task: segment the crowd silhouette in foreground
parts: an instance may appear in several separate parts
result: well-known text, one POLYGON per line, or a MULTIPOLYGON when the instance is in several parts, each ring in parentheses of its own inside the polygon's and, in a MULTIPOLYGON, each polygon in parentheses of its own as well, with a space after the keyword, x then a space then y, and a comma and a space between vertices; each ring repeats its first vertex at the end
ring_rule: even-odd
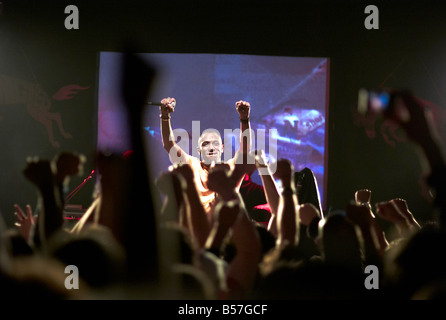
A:
POLYGON ((40 159, 30 161, 22 173, 38 190, 37 216, 32 214, 34 208, 15 206, 17 225, 8 230, 3 223, 0 247, 0 280, 3 299, 204 299, 210 300, 279 299, 443 299, 446 287, 446 239, 445 234, 446 168, 440 140, 428 113, 412 94, 407 92, 392 92, 400 98, 399 107, 406 110, 409 117, 403 117, 397 112, 387 115, 403 129, 430 166, 426 181, 431 188, 435 205, 430 223, 419 224, 405 199, 391 199, 382 201, 373 206, 371 202, 372 190, 357 190, 345 207, 324 214, 318 201, 314 176, 309 168, 296 173, 290 159, 279 159, 273 174, 261 152, 237 152, 234 167, 224 164, 213 167, 208 176, 207 186, 217 194, 219 199, 211 213, 205 212, 199 199, 191 167, 186 164, 173 165, 157 177, 149 177, 150 150, 146 150, 141 121, 147 95, 156 76, 154 69, 128 54, 125 64, 122 92, 128 113, 132 153, 127 156, 99 151, 95 160, 99 177, 92 204, 77 225, 68 227, 63 215, 64 195, 71 178, 79 173, 84 162, 82 156, 69 152, 61 152, 54 160, 40 159), (265 170, 261 180, 273 184, 280 180, 280 188, 265 189, 262 185, 253 185, 248 176, 261 168, 265 170), (379 218, 392 224, 392 240, 380 227, 379 218), (66 273, 67 266, 75 266, 79 273, 79 282, 74 281, 74 273, 66 273), (248 195, 254 191, 257 196, 253 199, 248 195), (239 189, 239 180, 246 176, 239 189))

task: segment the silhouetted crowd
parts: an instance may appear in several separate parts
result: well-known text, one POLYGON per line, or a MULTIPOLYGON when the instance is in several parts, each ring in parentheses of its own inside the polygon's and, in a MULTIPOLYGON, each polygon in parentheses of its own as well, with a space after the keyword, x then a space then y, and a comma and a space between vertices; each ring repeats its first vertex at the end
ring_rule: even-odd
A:
POLYGON ((141 122, 147 90, 155 77, 152 68, 145 69, 130 59, 125 68, 123 93, 128 113, 132 152, 127 156, 99 151, 95 160, 99 177, 91 205, 76 225, 68 224, 64 216, 64 197, 71 178, 80 172, 85 158, 70 152, 61 152, 54 160, 40 159, 30 161, 22 173, 38 190, 38 208, 15 206, 16 226, 10 229, 3 224, 0 248, 0 279, 3 298, 10 299, 205 299, 211 300, 273 299, 440 299, 444 297, 446 274, 445 200, 446 174, 443 147, 427 112, 411 93, 395 91, 410 116, 402 118, 396 113, 387 115, 399 125, 422 151, 422 157, 429 163, 430 171, 426 181, 431 188, 435 206, 431 222, 420 225, 405 199, 390 199, 371 205, 372 189, 357 190, 345 207, 326 213, 322 211, 315 178, 310 168, 295 172, 290 159, 278 159, 273 170, 261 151, 239 150, 233 165, 223 164, 209 166, 206 185, 216 196, 210 210, 205 210, 197 189, 195 173, 188 163, 176 163, 156 177, 149 176, 150 150, 145 150, 141 122), (392 240, 380 227, 380 218, 392 225, 392 240), (255 170, 261 170, 262 185, 256 184, 250 178, 255 170))

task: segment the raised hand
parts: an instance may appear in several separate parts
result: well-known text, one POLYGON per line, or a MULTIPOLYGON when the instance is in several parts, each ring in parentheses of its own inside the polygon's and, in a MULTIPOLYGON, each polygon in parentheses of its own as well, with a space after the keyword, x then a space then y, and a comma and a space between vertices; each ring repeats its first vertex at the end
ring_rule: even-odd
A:
POLYGON ((210 190, 214 191, 221 196, 226 201, 233 199, 235 191, 238 181, 231 177, 231 171, 228 165, 224 164, 219 166, 211 167, 208 177, 207 185, 210 190))
POLYGON ((238 150, 235 155, 235 165, 237 170, 244 173, 251 174, 256 170, 259 170, 259 173, 264 174, 269 174, 269 170, 264 172, 261 170, 267 170, 268 166, 268 161, 266 158, 265 152, 262 150, 254 150, 247 154, 238 150))
POLYGON ((400 211, 406 218, 411 226, 420 228, 420 226, 409 209, 407 204, 406 200, 399 198, 395 198, 397 199, 392 199, 391 202, 393 202, 400 211))
POLYGON ((56 184, 55 177, 52 170, 50 162, 47 160, 40 160, 36 158, 28 161, 28 163, 23 172, 26 178, 36 186, 39 192, 39 200, 40 206, 38 219, 36 223, 37 237, 34 242, 37 246, 41 246, 45 249, 48 241, 55 232, 63 230, 62 228, 64 223, 63 214, 63 204, 60 193, 57 189, 56 184))
POLYGON ((35 219, 38 218, 33 216, 31 206, 29 205, 26 206, 26 214, 19 205, 15 204, 14 206, 15 210, 14 215, 16 216, 17 220, 18 221, 14 224, 18 229, 22 237, 28 242, 30 242, 32 237, 32 232, 35 226, 35 219))
POLYGON ((61 152, 58 156, 55 162, 57 169, 55 176, 58 183, 63 183, 66 178, 80 174, 82 174, 83 170, 83 166, 86 161, 85 156, 81 155, 77 155, 73 153, 69 152, 61 152))
POLYGON ((277 246, 288 245, 295 245, 298 243, 299 233, 299 219, 297 210, 299 205, 297 195, 295 191, 294 180, 293 182, 292 177, 294 170, 292 163, 287 159, 279 159, 277 162, 277 167, 274 176, 282 182, 282 194, 280 197, 277 210, 277 246))
POLYGON ((402 236, 406 235, 407 232, 413 229, 417 229, 420 227, 410 211, 405 200, 403 199, 397 198, 389 201, 381 202, 376 204, 376 211, 378 215, 382 218, 395 224, 396 227, 402 236))
POLYGON ((169 167, 169 171, 181 175, 187 183, 186 188, 191 184, 194 183, 194 174, 190 165, 186 164, 174 164, 169 167))
POLYGON ((255 161, 257 169, 267 167, 268 165, 268 161, 265 153, 263 149, 259 150, 256 150, 253 152, 255 156, 255 161))
POLYGON ((294 168, 290 160, 286 159, 279 159, 277 162, 276 166, 276 170, 274 174, 274 178, 281 180, 283 187, 292 187, 292 180, 291 182, 293 171, 294 173, 294 168))
MULTIPOLYGON (((390 114, 387 115, 389 119, 398 124, 406 133, 410 139, 422 149, 426 158, 427 162, 422 161, 423 166, 428 164, 431 168, 422 168, 425 170, 437 170, 445 167, 446 157, 444 153, 443 142, 440 136, 431 112, 423 104, 423 103, 410 92, 405 91, 393 90, 392 94, 394 98, 390 114)), ((444 198, 437 195, 437 199, 444 198)))
POLYGON ((51 186, 54 182, 54 178, 53 173, 50 162, 47 160, 43 160, 36 158, 32 159, 29 159, 27 165, 24 170, 23 173, 27 179, 35 185, 40 188, 46 186, 51 186))
POLYGON ((300 223, 304 225, 309 226, 314 219, 316 218, 320 218, 320 214, 318 210, 313 204, 309 203, 305 203, 305 204, 300 205, 298 209, 299 219, 300 223))
POLYGON ((242 100, 240 100, 235 103, 235 106, 241 120, 245 120, 249 119, 250 109, 250 103, 242 100))
POLYGON ((409 223, 408 222, 406 218, 402 213, 398 207, 391 201, 383 201, 385 202, 380 202, 375 204, 377 215, 383 219, 394 223, 398 225, 405 224, 409 223))
POLYGON ((359 204, 370 204, 371 196, 371 191, 367 189, 360 189, 362 190, 357 190, 355 193, 355 202, 359 204))
POLYGON ((393 111, 387 116, 392 120, 400 125, 406 132, 411 139, 416 142, 421 144, 432 137, 437 135, 431 115, 423 106, 421 101, 410 92, 397 90, 393 90, 392 94, 394 98, 394 102, 392 107, 393 111))
POLYGON ((176 101, 175 98, 168 97, 161 100, 162 107, 161 105, 160 107, 161 117, 168 118, 170 113, 173 113, 176 105, 176 101))

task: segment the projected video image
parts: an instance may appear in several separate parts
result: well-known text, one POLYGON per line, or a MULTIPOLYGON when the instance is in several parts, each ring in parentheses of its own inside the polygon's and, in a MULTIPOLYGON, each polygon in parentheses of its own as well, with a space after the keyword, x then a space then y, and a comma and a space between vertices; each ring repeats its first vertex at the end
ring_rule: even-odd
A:
MULTIPOLYGON (((292 161, 296 172, 306 167, 311 169, 316 177, 322 203, 324 194, 326 122, 328 75, 328 58, 281 57, 269 56, 211 54, 141 54, 140 56, 156 66, 159 75, 147 101, 158 102, 167 97, 174 97, 176 101, 175 111, 171 116, 172 128, 187 130, 190 141, 181 141, 191 155, 199 156, 195 149, 197 134, 193 131, 211 128, 219 130, 225 144, 224 159, 232 157, 239 146, 239 139, 233 130, 241 128, 235 105, 235 101, 244 100, 251 103, 250 121, 253 132, 253 149, 264 149, 269 161, 286 158, 292 161), (225 148, 229 141, 231 147, 225 148)), ((128 148, 123 107, 120 92, 121 53, 102 52, 100 56, 98 108, 98 148, 112 150, 124 153, 128 148)), ((159 106, 147 106, 144 123, 150 161, 150 170, 155 176, 167 169, 171 163, 167 153, 162 146, 160 130, 159 106)), ((255 175, 251 178, 257 183, 261 183, 260 177, 255 175)))

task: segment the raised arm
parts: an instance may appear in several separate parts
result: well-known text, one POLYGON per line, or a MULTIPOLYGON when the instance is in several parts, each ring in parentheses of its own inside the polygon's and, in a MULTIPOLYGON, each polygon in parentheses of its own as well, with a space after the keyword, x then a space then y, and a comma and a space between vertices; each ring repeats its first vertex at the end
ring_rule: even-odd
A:
POLYGON ((271 233, 277 237, 277 226, 276 222, 278 209, 279 205, 280 197, 276 183, 273 177, 273 173, 271 170, 266 158, 264 151, 260 150, 261 151, 256 152, 255 158, 256 162, 256 167, 259 172, 266 198, 271 210, 271 217, 268 225, 268 229, 271 233))
POLYGON ((164 202, 161 206, 161 211, 160 224, 176 223, 187 229, 187 213, 188 205, 184 191, 186 188, 186 182, 182 175, 177 174, 169 170, 161 173, 155 181, 157 187, 165 196, 164 202))
POLYGON ((247 155, 251 150, 251 132, 249 114, 250 116, 250 103, 242 100, 235 102, 236 109, 239 115, 240 121, 240 131, 241 129, 240 138, 240 146, 239 150, 247 155))
POLYGON ((414 231, 419 229, 420 226, 411 213, 408 208, 405 200, 398 198, 387 201, 380 202, 376 204, 376 213, 382 218, 394 224, 399 237, 405 237, 409 235, 414 231))
POLYGON ((261 260, 262 256, 261 241, 257 230, 249 218, 244 206, 240 206, 240 211, 238 219, 236 219, 232 230, 232 241, 235 247, 236 254, 230 263, 228 268, 227 279, 229 291, 228 299, 244 299, 248 298, 250 294, 258 274, 258 266, 261 260))
POLYGON ((412 141, 420 148, 422 152, 420 156, 421 163, 425 166, 424 170, 429 174, 427 181, 431 187, 435 189, 434 196, 435 205, 440 212, 439 217, 442 229, 446 231, 446 193, 446 160, 444 144, 440 136, 433 119, 432 114, 411 92, 400 92, 396 89, 392 92, 394 102, 390 112, 387 117, 402 127, 412 141))
POLYGON ((57 186, 55 177, 51 168, 51 163, 47 160, 34 160, 29 162, 23 172, 25 177, 37 187, 39 195, 39 212, 36 226, 37 232, 36 246, 42 246, 44 250, 48 241, 56 232, 62 229, 64 221, 63 218, 63 203, 57 186))
POLYGON ((176 143, 175 139, 171 125, 171 113, 173 113, 176 105, 176 99, 168 97, 161 100, 162 106, 160 106, 160 125, 163 145, 164 149, 168 152, 171 162, 175 164, 182 162, 184 163, 187 156, 187 153, 176 143))
POLYGON ((380 251, 380 247, 378 242, 374 234, 374 217, 369 207, 366 203, 351 202, 347 205, 346 210, 346 214, 347 218, 359 228, 362 240, 361 242, 364 252, 364 261, 366 265, 371 264, 379 266, 381 263, 382 252, 380 251))
POLYGON ((391 114, 387 114, 388 118, 395 122, 403 128, 410 139, 422 149, 427 160, 431 170, 445 166, 445 158, 444 151, 442 148, 443 143, 436 127, 431 113, 428 108, 425 108, 419 100, 410 92, 394 90, 391 94, 394 96, 391 114))
POLYGON ((241 208, 239 208, 241 199, 235 190, 236 186, 235 180, 230 178, 230 170, 228 165, 222 165, 212 169, 209 174, 208 179, 208 185, 210 189, 218 193, 221 200, 216 206, 214 212, 214 216, 212 224, 212 228, 206 243, 206 249, 219 255, 222 243, 238 215, 241 208))
MULTIPOLYGON (((233 175, 238 173, 228 171, 227 168, 222 167, 210 172, 208 183, 210 189, 218 192, 222 199, 218 206, 218 211, 219 216, 206 246, 209 249, 219 249, 223 238, 231 228, 232 230, 232 241, 235 247, 236 255, 230 262, 227 273, 228 295, 228 299, 243 299, 248 297, 257 276, 258 264, 261 259, 261 245, 258 233, 254 225, 249 218, 240 195, 236 190, 236 179, 233 175)), ((235 171, 242 169, 236 168, 235 171)))
POLYGON ((33 216, 32 210, 30 205, 26 205, 26 214, 19 205, 15 204, 14 206, 15 210, 15 215, 18 221, 14 224, 18 229, 21 235, 26 241, 29 245, 33 245, 33 239, 32 239, 34 232, 36 217, 33 216))
POLYGON ((173 172, 180 175, 184 178, 185 182, 183 189, 183 191, 187 199, 187 204, 190 210, 186 210, 187 214, 186 218, 187 220, 186 224, 190 232, 197 244, 200 248, 204 247, 210 231, 210 222, 200 199, 194 180, 194 174, 189 164, 176 165, 173 172))
POLYGON ((293 167, 292 163, 286 159, 280 159, 277 163, 277 169, 275 175, 281 181, 283 190, 280 198, 277 215, 277 224, 278 234, 277 243, 279 246, 287 243, 291 245, 296 245, 299 238, 299 219, 297 210, 299 205, 295 187, 293 179, 292 180, 293 167))
POLYGON ((373 213, 372 208, 370 203, 371 197, 371 190, 367 189, 360 189, 355 192, 355 203, 359 205, 365 205, 369 209, 371 218, 370 220, 373 236, 373 238, 376 243, 377 247, 382 255, 389 245, 384 233, 377 221, 373 213))

